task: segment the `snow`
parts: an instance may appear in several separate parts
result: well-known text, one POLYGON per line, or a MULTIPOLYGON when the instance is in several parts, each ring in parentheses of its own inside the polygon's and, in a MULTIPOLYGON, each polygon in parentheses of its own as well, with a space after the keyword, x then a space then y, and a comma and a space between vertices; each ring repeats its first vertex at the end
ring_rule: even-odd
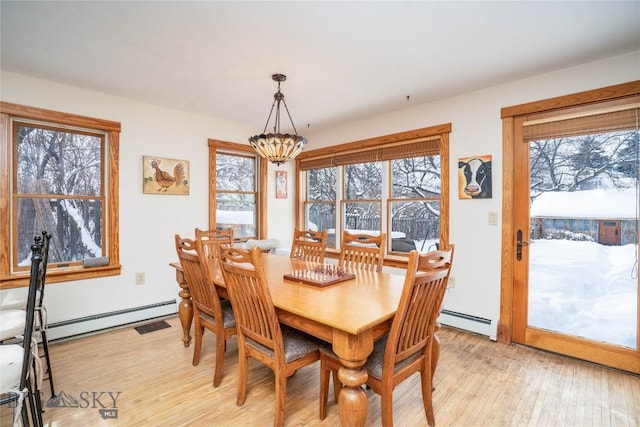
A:
POLYGON ((219 224, 251 224, 251 225, 255 223, 255 215, 254 211, 236 211, 216 210, 216 222, 219 224))
POLYGON ((530 246, 529 291, 528 322, 530 326, 558 331, 562 333, 632 348, 636 348, 637 330, 637 290, 638 286, 637 245, 607 246, 592 242, 561 240, 535 240, 530 246))
POLYGON ((621 190, 609 189, 601 189, 570 192, 548 192, 540 194, 531 204, 530 217, 551 217, 609 219, 635 219, 638 213, 637 208, 638 204, 637 191, 635 187, 621 190))

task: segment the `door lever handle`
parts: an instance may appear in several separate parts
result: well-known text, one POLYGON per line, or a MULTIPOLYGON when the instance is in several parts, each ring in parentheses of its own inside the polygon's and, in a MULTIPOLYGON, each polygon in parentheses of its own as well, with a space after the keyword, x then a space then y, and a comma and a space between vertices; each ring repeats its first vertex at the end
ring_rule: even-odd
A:
POLYGON ((522 260, 522 246, 525 245, 533 244, 535 242, 533 241, 523 241, 522 238, 522 230, 518 230, 517 233, 517 242, 516 253, 517 259, 518 261, 522 260))

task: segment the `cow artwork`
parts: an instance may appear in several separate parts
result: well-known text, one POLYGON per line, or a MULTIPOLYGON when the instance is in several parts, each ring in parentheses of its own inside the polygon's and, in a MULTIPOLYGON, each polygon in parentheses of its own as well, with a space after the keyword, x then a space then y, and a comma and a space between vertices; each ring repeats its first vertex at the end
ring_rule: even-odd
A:
POLYGON ((460 158, 458 163, 459 171, 459 199, 473 199, 492 198, 492 175, 491 171, 492 167, 491 155, 483 155, 464 158, 460 158))

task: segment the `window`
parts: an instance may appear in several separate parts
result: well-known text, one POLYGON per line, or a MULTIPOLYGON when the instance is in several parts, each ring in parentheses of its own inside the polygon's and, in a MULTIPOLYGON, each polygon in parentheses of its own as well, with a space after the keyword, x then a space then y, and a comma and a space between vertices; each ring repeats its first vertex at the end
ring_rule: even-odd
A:
POLYGON ((257 155, 250 146, 215 140, 209 140, 210 162, 210 195, 209 202, 210 208, 209 227, 221 229, 233 228, 234 240, 244 241, 251 239, 263 239, 266 234, 266 161, 257 155))
POLYGON ((328 246, 339 250, 341 231, 362 231, 374 234, 382 232, 387 234, 387 254, 403 256, 413 249, 425 252, 448 240, 448 176, 448 137, 451 125, 439 126, 380 137, 302 153, 296 160, 299 173, 298 187, 301 203, 297 223, 308 229, 328 230, 328 246))
POLYGON ((0 199, 9 202, 0 204, 0 212, 10 220, 0 224, 1 247, 0 283, 3 288, 27 284, 30 263, 29 252, 34 236, 45 230, 52 235, 47 273, 49 282, 56 282, 120 274, 117 225, 118 209, 118 153, 120 124, 112 122, 1 102, 2 130, 2 163, 0 173, 10 178, 0 182, 0 199), (84 268, 82 262, 85 258, 108 257, 108 264, 104 266, 84 268))

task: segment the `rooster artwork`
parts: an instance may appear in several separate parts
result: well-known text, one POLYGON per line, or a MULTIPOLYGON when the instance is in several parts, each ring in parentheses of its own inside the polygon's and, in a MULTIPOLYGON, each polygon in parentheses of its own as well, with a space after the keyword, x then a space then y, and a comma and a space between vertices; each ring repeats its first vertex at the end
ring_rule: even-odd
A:
POLYGON ((188 166, 189 162, 180 160, 166 159, 156 157, 144 156, 143 164, 144 170, 143 192, 149 194, 156 194, 160 193, 173 194, 189 194, 188 166))

